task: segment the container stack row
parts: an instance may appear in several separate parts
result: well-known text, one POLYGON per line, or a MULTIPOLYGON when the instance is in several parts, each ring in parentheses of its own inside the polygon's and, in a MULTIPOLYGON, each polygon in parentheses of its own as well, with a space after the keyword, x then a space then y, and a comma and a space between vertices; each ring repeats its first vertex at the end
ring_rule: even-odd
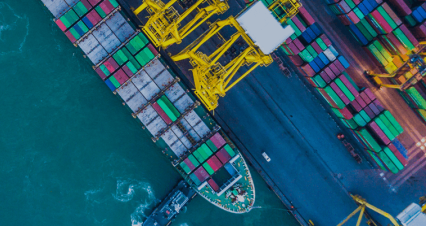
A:
POLYGON ((392 142, 398 142, 397 136, 404 132, 402 128, 389 111, 385 110, 382 105, 372 92, 367 88, 358 87, 346 70, 350 65, 346 59, 336 51, 330 40, 308 12, 302 7, 299 14, 287 22, 295 30, 295 34, 291 37, 283 44, 281 49, 287 54, 292 61, 303 73, 308 82, 317 89, 330 106, 335 115, 339 118, 345 126, 352 130, 361 143, 367 148, 367 152, 380 168, 397 174, 407 164, 407 160, 404 156, 405 150, 402 145, 393 146, 392 142))
MULTIPOLYGON (((131 111, 133 116, 139 120, 144 129, 148 130, 154 140, 172 160, 179 163, 176 168, 189 183, 198 186, 203 183, 208 184, 212 190, 211 193, 220 191, 222 184, 215 181, 212 176, 218 171, 222 169, 227 171, 229 175, 239 175, 239 170, 235 169, 234 161, 240 166, 243 162, 235 160, 239 158, 238 151, 230 140, 222 133, 216 123, 198 103, 195 98, 164 62, 159 54, 144 34, 136 30, 134 25, 128 21, 128 17, 120 11, 120 7, 115 0, 84 0, 76 1, 66 0, 42 0, 56 18, 55 22, 73 44, 80 47, 93 64, 93 68, 99 76, 113 92, 119 96, 122 101, 131 111)), ((225 184, 232 181, 220 181, 225 184)))
POLYGON ((331 9, 348 28, 364 49, 382 70, 382 73, 392 74, 392 78, 384 79, 392 84, 401 85, 411 83, 410 88, 404 87, 404 91, 399 91, 400 94, 417 115, 426 122, 426 107, 423 103, 426 101, 425 88, 425 84, 419 71, 415 68, 409 68, 403 63, 409 60, 410 53, 418 51, 420 47, 419 42, 426 40, 426 2, 422 1, 394 0, 369 0, 359 1, 346 0, 342 1, 332 0, 327 0, 331 9))

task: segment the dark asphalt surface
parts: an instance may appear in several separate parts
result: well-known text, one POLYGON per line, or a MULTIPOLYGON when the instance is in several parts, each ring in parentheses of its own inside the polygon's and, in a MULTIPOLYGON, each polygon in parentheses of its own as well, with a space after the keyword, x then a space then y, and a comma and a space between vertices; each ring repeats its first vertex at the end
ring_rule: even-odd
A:
MULTIPOLYGON (((292 203, 305 220, 311 219, 316 225, 325 226, 336 225, 355 209, 356 205, 348 195, 347 191, 364 196, 373 204, 395 215, 404 209, 410 202, 416 202, 418 197, 424 194, 426 182, 411 180, 411 184, 405 183, 396 192, 391 190, 390 183, 385 174, 381 176, 379 170, 372 169, 369 163, 365 159, 363 164, 357 164, 337 138, 336 134, 343 131, 350 138, 350 132, 341 126, 329 112, 329 106, 322 100, 318 100, 318 95, 303 79, 300 74, 295 73, 289 78, 285 77, 275 63, 266 68, 259 67, 245 79, 227 93, 226 97, 220 99, 219 106, 215 111, 215 117, 236 142, 243 153, 253 164, 258 171, 268 180, 272 180, 277 194, 283 193, 292 203), (271 162, 267 163, 260 154, 264 151, 272 158, 271 162)), ((204 31, 200 28, 180 45, 171 47, 167 50, 175 54, 204 31)), ((230 14, 236 15, 241 9, 242 4, 231 0, 231 9, 219 18, 225 18, 230 14)), ((177 64, 190 83, 191 72, 187 68, 187 62, 178 62, 177 64)), ((322 5, 321 1, 314 1, 304 5, 309 9, 315 8, 315 4, 322 5)), ((133 0, 126 0, 130 6, 137 7, 139 1, 133 0)), ((217 44, 209 44, 204 50, 213 50, 217 44)), ((355 147, 360 148, 359 144, 353 140, 355 147)), ((387 221, 378 217, 385 226, 387 221)), ((354 225, 355 219, 347 224, 354 225)), ((217 17, 209 21, 215 21, 217 17)), ((423 175, 415 175, 419 178, 423 175)), ((332 36, 332 41, 336 42, 332 36)))

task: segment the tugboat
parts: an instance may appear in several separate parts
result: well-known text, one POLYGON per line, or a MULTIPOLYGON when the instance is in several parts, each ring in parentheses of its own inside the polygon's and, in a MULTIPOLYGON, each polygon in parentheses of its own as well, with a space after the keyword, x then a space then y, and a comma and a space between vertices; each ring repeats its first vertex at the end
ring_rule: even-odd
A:
POLYGON ((182 180, 178 184, 160 204, 151 214, 143 224, 143 226, 166 226, 170 225, 172 221, 177 215, 185 206, 190 200, 195 197, 197 193, 193 190, 189 184, 182 180))

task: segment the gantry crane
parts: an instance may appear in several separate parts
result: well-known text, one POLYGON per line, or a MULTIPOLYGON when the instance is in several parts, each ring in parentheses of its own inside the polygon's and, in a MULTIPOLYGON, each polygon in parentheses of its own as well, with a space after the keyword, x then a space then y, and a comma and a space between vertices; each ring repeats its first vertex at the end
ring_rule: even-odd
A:
MULTIPOLYGON (((423 78, 426 74, 426 63, 424 57, 426 57, 426 42, 420 42, 418 50, 414 51, 410 51, 407 55, 400 56, 406 60, 398 69, 391 73, 373 73, 370 71, 366 71, 366 74, 373 77, 373 80, 381 87, 397 89, 402 90, 407 90, 410 86, 415 84, 423 78), (380 78, 394 78, 398 76, 404 75, 405 74, 410 76, 403 76, 407 78, 405 81, 399 84, 388 84, 383 82, 380 78)), ((395 57, 401 57, 399 56, 392 56, 395 57)))
POLYGON ((150 15, 148 20, 145 25, 142 26, 142 29, 156 47, 166 48, 175 43, 180 44, 182 40, 213 15, 217 14, 221 14, 228 10, 229 6, 226 0, 198 0, 181 15, 178 12, 173 6, 178 0, 172 0, 165 5, 161 0, 143 0, 143 4, 133 11, 136 16, 146 9, 150 15), (182 21, 188 17, 194 10, 198 11, 194 18, 182 27, 181 25, 182 21), (202 8, 198 8, 202 3, 207 3, 208 6, 202 8))
MULTIPOLYGON (((172 60, 179 61, 189 59, 191 65, 194 67, 192 71, 195 85, 195 94, 198 96, 209 111, 214 110, 218 105, 219 96, 222 97, 233 87, 256 68, 259 66, 268 66, 274 61, 269 54, 294 32, 292 28, 288 26, 284 29, 273 17, 266 7, 260 1, 252 4, 248 11, 252 10, 250 21, 244 28, 237 20, 242 17, 237 16, 236 18, 232 16, 224 20, 219 20, 209 26, 211 28, 202 35, 178 54, 172 57, 172 60), (271 16, 272 22, 265 22, 268 26, 263 25, 263 29, 273 29, 283 31, 283 33, 272 35, 274 37, 265 37, 270 40, 269 45, 274 45, 278 38, 279 42, 274 48, 266 53, 257 45, 262 42, 265 43, 265 38, 260 36, 269 36, 266 34, 259 34, 257 28, 252 29, 250 34, 247 27, 252 23, 260 23, 252 20, 262 20, 262 15, 266 15, 266 21, 271 16), (240 52, 238 56, 234 57, 231 61, 222 65, 218 60, 233 48, 238 40, 244 40, 246 48, 240 52), (223 40, 223 44, 218 47, 214 52, 208 55, 200 51, 200 47, 215 36, 223 40), (219 32, 227 26, 234 27, 237 31, 231 36, 229 40, 224 39, 219 32), (248 70, 237 78, 237 73, 242 66, 249 66, 248 70), (255 42, 250 35, 258 38, 263 40, 255 42), (274 23, 278 24, 275 28, 274 23)), ((295 15, 286 14, 283 18, 290 18, 295 15)), ((292 2, 295 0, 280 0, 280 2, 292 2)), ((284 5, 274 4, 270 6, 276 7, 284 5)), ((288 9, 288 12, 297 12, 297 10, 292 10, 288 9)), ((296 7, 300 7, 299 3, 296 7)))
MULTIPOLYGON (((404 211, 400 213, 397 217, 399 219, 403 226, 421 226, 426 225, 426 197, 421 197, 419 204, 423 206, 421 207, 417 204, 413 203, 407 207, 404 211)), ((351 195, 354 201, 360 206, 355 210, 346 218, 340 223, 336 226, 341 226, 345 224, 348 220, 359 212, 360 212, 356 226, 360 226, 363 216, 366 215, 366 208, 367 208, 389 219, 393 226, 401 226, 401 224, 393 217, 388 213, 370 204, 364 199, 360 196, 356 195, 351 195)), ((368 220, 367 223, 370 226, 377 226, 377 224, 367 215, 368 220)))
POLYGON ((297 0, 277 0, 268 6, 269 11, 270 10, 280 23, 284 23, 286 21, 291 18, 299 12, 299 8, 303 5, 297 0))

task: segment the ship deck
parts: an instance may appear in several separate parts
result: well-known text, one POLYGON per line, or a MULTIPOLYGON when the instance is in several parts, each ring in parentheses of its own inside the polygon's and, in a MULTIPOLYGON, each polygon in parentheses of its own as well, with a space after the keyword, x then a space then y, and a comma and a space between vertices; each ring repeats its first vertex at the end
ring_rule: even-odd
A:
POLYGON ((100 78, 123 103, 130 110, 132 115, 151 135, 153 140, 160 148, 163 154, 168 157, 171 163, 191 186, 203 197, 222 209, 235 213, 249 212, 254 203, 255 193, 254 187, 248 167, 237 148, 229 138, 221 131, 220 127, 205 109, 200 104, 191 92, 167 65, 145 35, 139 31, 119 5, 116 0, 91 0, 87 1, 41 0, 55 17, 54 21, 75 46, 79 46, 87 58, 94 64, 93 68, 100 78), (228 194, 232 188, 233 194, 228 194))

